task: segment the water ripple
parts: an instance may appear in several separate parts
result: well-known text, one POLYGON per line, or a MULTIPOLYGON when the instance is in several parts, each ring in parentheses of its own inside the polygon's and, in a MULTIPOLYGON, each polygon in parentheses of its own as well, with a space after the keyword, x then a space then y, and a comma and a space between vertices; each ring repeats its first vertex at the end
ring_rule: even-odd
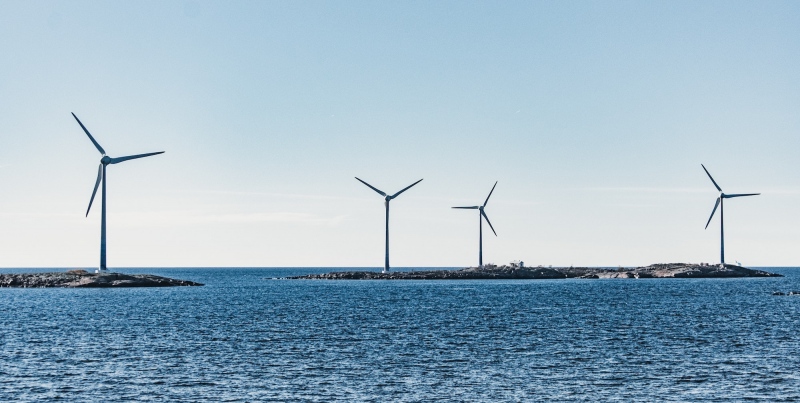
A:
POLYGON ((788 277, 776 279, 492 281, 447 282, 331 281, 276 281, 264 279, 305 272, 300 269, 278 272, 274 270, 152 269, 153 273, 207 283, 201 288, 92 290, 42 289, 2 289, 0 295, 0 401, 310 401, 526 401, 537 400, 582 401, 590 400, 641 401, 792 401, 800 399, 799 351, 800 297, 771 297, 771 291, 800 289, 800 271, 784 270, 788 277))

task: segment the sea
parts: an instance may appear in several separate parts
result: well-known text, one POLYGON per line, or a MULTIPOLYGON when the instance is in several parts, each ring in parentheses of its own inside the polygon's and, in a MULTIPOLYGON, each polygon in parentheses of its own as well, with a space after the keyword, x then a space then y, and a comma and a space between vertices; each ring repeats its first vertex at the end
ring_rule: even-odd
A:
MULTIPOLYGON (((761 268, 786 275, 781 278, 686 279, 359 281, 287 280, 282 277, 350 269, 342 268, 150 268, 116 270, 125 273, 148 273, 204 283, 204 287, 101 289, 0 289, 0 401, 27 402, 59 401, 96 402, 162 401, 179 402, 359 402, 700 401, 800 401, 800 296, 773 296, 773 292, 800 291, 800 268, 761 268)), ((4 269, 6 273, 32 271, 4 269)))

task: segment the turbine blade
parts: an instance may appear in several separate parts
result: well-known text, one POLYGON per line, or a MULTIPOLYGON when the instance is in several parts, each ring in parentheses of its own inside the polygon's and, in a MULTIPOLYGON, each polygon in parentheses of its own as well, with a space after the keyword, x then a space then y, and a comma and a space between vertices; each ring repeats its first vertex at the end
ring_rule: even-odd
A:
POLYGON ((733 198, 738 197, 751 196, 760 195, 760 193, 752 193, 750 194, 727 194, 723 195, 723 198, 733 198))
POLYGON ((98 168, 98 174, 94 188, 86 214, 87 218, 92 205, 94 199, 102 178, 102 169, 103 167, 101 163, 98 168))
POLYGON ((480 212, 480 213, 489 225, 495 235, 497 236, 497 235, 491 223, 488 218, 488 217, 482 209, 480 212))
POLYGON ((422 181, 424 179, 421 179, 417 181, 403 189, 399 191, 390 197, 395 198, 399 196, 399 195, 415 185, 422 181))
POLYGON ((480 209, 480 206, 464 206, 462 207, 451 207, 454 209, 480 209))
POLYGON ((129 160, 147 157, 164 153, 164 151, 160 151, 162 152, 157 152, 135 155, 128 156, 116 158, 111 158, 109 164, 115 164, 129 160))
POLYGON ((484 208, 487 205, 488 201, 494 190, 498 182, 496 181, 494 185, 486 199, 483 205, 484 208))
POLYGON ((385 197, 386 195, 387 194, 374 187, 362 180, 357 177, 354 178, 356 179, 367 186, 381 195, 385 197))
POLYGON ((82 128, 87 135, 98 150, 102 155, 106 155, 106 153, 102 147, 99 144, 92 136, 86 128, 73 112, 72 114, 73 116, 82 128))
POLYGON ((718 185, 710 174, 704 166, 702 163, 701 165, 707 174, 718 191, 722 192, 722 190, 718 185))
POLYGON ((720 203, 721 198, 717 198, 716 201, 716 202, 708 221, 705 227, 707 229, 708 226, 715 213, 716 210, 720 203))

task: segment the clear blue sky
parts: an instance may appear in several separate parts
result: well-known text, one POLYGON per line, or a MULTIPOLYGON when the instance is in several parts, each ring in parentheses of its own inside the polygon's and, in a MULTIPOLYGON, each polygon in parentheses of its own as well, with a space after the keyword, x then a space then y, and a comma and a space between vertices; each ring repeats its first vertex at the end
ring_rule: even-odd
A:
POLYGON ((502 263, 520 258, 530 265, 638 265, 671 261, 717 262, 719 243, 719 217, 703 230, 717 193, 699 165, 703 162, 726 192, 763 192, 762 196, 732 200, 726 204, 726 259, 752 265, 800 265, 800 69, 800 2, 640 2, 410 2, 5 1, 0 24, 0 267, 95 267, 99 258, 99 204, 84 218, 100 156, 69 114, 75 112, 112 157, 165 149, 167 154, 108 167, 109 266, 381 266, 383 257, 383 205, 380 197, 353 179, 354 175, 392 193, 420 178, 426 179, 392 203, 392 265, 397 266, 465 266, 477 262, 477 219, 474 212, 451 210, 450 206, 480 204, 496 179, 499 183, 486 210, 499 235, 484 234, 484 261, 502 263))

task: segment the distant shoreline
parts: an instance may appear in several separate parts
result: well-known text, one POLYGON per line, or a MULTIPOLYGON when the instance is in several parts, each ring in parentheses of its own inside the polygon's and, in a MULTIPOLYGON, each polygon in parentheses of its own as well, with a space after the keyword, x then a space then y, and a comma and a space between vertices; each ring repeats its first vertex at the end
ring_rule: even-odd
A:
POLYGON ((185 280, 180 280, 159 276, 144 274, 98 273, 90 273, 84 270, 70 270, 65 272, 27 273, 0 274, 0 288, 119 288, 144 287, 204 286, 203 284, 185 280))
POLYGON ((452 270, 399 271, 386 273, 370 271, 349 271, 286 277, 286 279, 331 280, 474 280, 497 279, 507 280, 520 279, 594 279, 631 278, 635 279, 650 278, 730 278, 753 277, 784 277, 780 274, 746 268, 735 265, 715 265, 680 263, 670 263, 666 264, 655 264, 643 267, 609 269, 605 268, 575 267, 522 267, 514 265, 505 266, 486 265, 480 268, 476 267, 452 270))

